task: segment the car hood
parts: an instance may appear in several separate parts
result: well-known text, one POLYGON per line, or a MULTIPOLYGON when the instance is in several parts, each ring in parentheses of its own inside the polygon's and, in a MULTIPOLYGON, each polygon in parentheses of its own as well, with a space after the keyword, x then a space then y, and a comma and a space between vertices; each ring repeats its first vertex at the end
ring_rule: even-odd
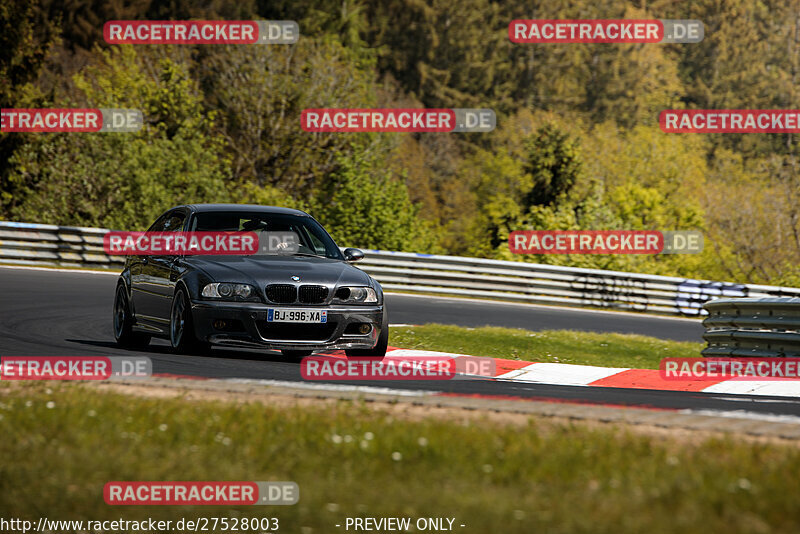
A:
POLYGON ((214 282, 230 282, 249 283, 259 287, 275 283, 319 284, 331 287, 345 285, 372 286, 371 278, 367 274, 343 261, 317 257, 295 256, 291 257, 271 256, 196 256, 184 258, 186 264, 202 271, 214 282), (299 281, 292 280, 293 276, 299 277, 299 281))

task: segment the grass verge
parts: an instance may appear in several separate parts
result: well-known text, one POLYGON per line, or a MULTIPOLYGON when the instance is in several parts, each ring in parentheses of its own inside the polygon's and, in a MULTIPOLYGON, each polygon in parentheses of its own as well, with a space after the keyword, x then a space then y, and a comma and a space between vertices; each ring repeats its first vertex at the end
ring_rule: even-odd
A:
POLYGON ((722 438, 685 440, 686 436, 652 437, 614 428, 531 420, 527 426, 512 426, 490 421, 403 420, 350 401, 312 408, 129 397, 73 384, 0 386, 0 517, 67 519, 170 519, 202 517, 278 517, 281 531, 302 534, 342 532, 345 517, 455 517, 458 532, 539 532, 601 533, 800 532, 797 496, 800 492, 800 478, 790 475, 800 470, 800 449, 781 443, 751 443, 722 438), (287 507, 110 507, 102 499, 103 484, 112 480, 295 480, 300 486, 300 503, 287 507))
POLYGON ((538 331, 493 327, 467 328, 448 325, 429 324, 419 326, 390 328, 390 345, 411 349, 429 350, 481 356, 531 361, 649 369, 657 369, 661 359, 668 357, 698 357, 705 344, 699 343, 668 341, 640 335, 599 333, 559 330, 538 331))

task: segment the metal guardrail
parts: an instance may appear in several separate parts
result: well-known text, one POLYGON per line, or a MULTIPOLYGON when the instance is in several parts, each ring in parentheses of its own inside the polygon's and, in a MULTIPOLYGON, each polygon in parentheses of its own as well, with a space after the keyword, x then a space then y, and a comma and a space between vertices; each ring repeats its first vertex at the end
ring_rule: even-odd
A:
POLYGON ((103 248, 103 235, 109 230, 96 228, 73 227, 0 221, 0 262, 4 263, 77 266, 97 268, 102 267, 106 268, 121 267, 124 263, 124 257, 106 255, 103 248))
POLYGON ((554 305, 602 308, 695 317, 706 314, 702 304, 714 299, 728 297, 765 297, 800 296, 800 289, 750 284, 738 284, 614 271, 610 271, 518 262, 380 251, 365 251, 366 257, 358 266, 380 281, 386 290, 422 292, 497 299, 554 305))
MULTIPOLYGON (((553 305, 610 309, 694 317, 706 314, 703 305, 710 300, 728 297, 800 297, 800 289, 747 284, 738 284, 614 271, 587 269, 521 262, 372 250, 365 250, 365 257, 357 266, 378 280, 386 290, 492 299, 553 305)), ((108 229, 69 227, 0 221, 0 263, 66 265, 89 267, 121 268, 124 258, 105 255, 101 238, 108 229)))
POLYGON ((762 298, 718 299, 705 304, 708 315, 703 321, 706 331, 703 336, 709 345, 701 352, 705 356, 726 357, 731 356, 768 357, 800 357, 800 297, 789 298, 762 298))

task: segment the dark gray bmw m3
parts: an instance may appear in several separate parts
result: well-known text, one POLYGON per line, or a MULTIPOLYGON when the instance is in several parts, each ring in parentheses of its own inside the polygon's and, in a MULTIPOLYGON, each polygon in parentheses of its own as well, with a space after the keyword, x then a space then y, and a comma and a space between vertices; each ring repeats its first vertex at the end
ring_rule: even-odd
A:
POLYGON ((152 337, 166 338, 179 353, 196 353, 208 350, 212 344, 279 350, 289 358, 300 358, 318 350, 344 349, 348 356, 381 357, 385 355, 388 339, 388 321, 381 285, 369 275, 349 264, 364 257, 359 249, 346 249, 342 252, 322 226, 307 213, 292 209, 251 205, 200 204, 174 207, 159 217, 147 232, 162 235, 168 232, 253 232, 258 238, 258 252, 250 255, 133 255, 128 257, 116 288, 113 319, 114 334, 118 344, 128 347, 145 347, 152 337))

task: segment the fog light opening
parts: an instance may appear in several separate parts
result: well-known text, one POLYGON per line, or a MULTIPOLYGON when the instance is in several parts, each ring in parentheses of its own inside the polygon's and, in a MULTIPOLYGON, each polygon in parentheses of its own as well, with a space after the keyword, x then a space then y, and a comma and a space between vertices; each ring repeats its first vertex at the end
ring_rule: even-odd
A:
POLYGON ((219 319, 215 320, 214 320, 212 324, 214 329, 219 330, 225 330, 227 329, 229 325, 228 325, 227 321, 219 319))
POLYGON ((344 332, 345 335, 367 335, 372 331, 373 327, 372 323, 360 322, 354 322, 349 324, 348 324, 344 332))

